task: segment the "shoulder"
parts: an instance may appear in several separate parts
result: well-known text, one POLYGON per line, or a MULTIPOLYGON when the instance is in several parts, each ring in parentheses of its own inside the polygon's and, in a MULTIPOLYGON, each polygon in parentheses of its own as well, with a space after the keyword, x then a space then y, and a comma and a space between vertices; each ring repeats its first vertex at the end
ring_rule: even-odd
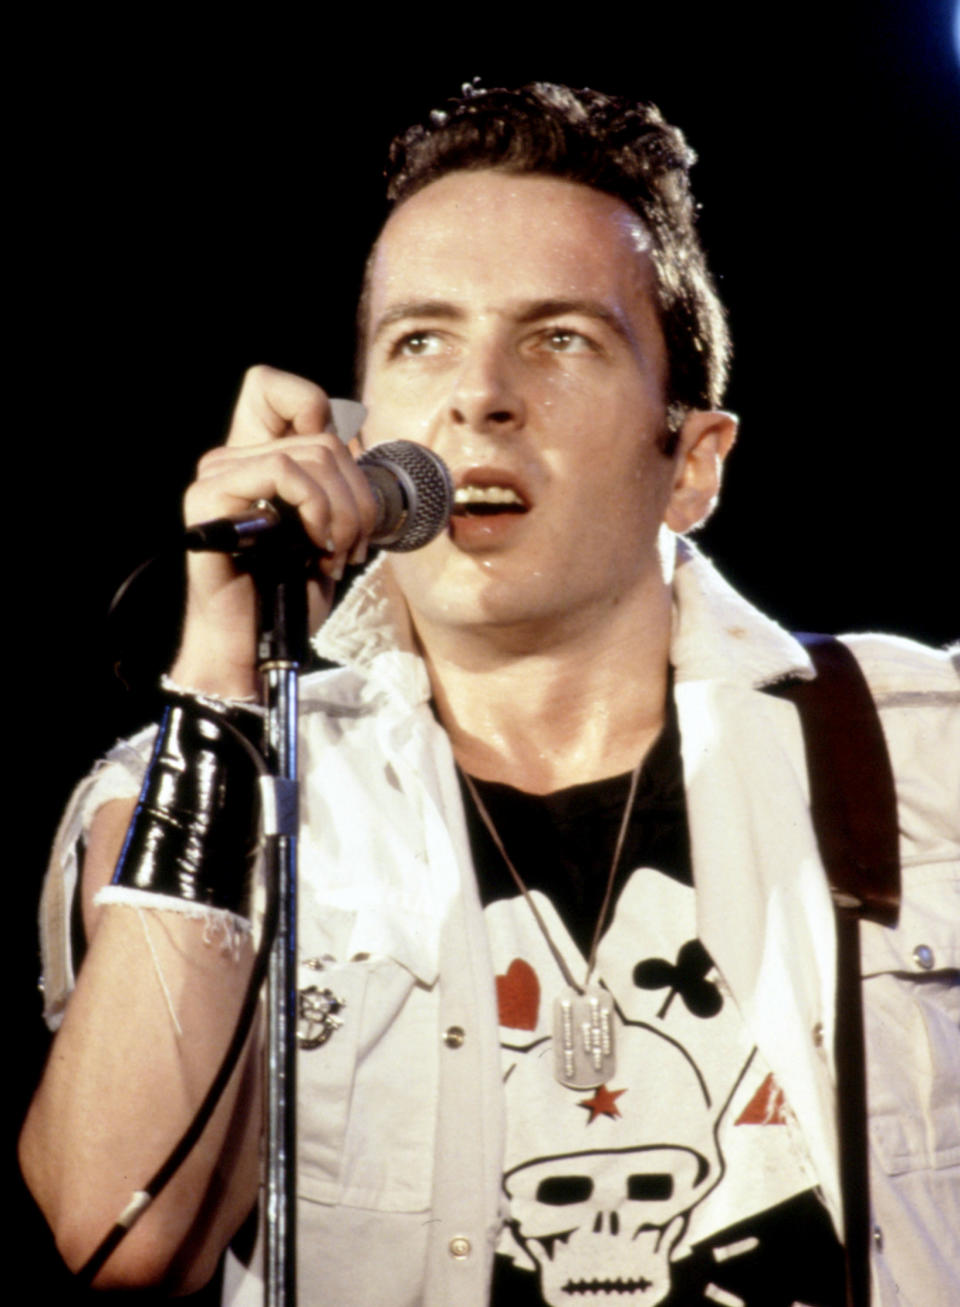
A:
POLYGON ((869 634, 842 637, 862 667, 881 719, 901 797, 910 792, 916 801, 920 777, 926 794, 938 796, 937 803, 943 812, 952 811, 955 824, 960 796, 960 650, 938 650, 904 638, 869 634))
POLYGON ((927 862, 947 866, 960 864, 960 649, 937 650, 905 638, 868 634, 842 637, 861 666, 875 700, 889 750, 896 783, 904 865, 927 862))
POLYGON ((944 649, 936 649, 904 637, 867 633, 840 636, 856 657, 879 707, 913 704, 947 708, 960 708, 960 644, 944 649))

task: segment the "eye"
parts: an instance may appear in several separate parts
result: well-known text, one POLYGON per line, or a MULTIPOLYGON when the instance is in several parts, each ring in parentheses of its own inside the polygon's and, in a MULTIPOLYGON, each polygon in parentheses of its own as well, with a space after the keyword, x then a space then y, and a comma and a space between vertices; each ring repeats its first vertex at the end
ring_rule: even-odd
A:
POLYGON ((390 349, 390 357, 418 357, 431 356, 440 352, 443 343, 440 335, 436 332, 425 330, 420 330, 406 333, 393 342, 390 349))
POLYGON ((673 1196, 673 1176, 667 1173, 630 1174, 627 1183, 628 1198, 632 1201, 664 1201, 673 1196))
POLYGON ((580 1175, 559 1175, 545 1178, 538 1186, 536 1193, 536 1200, 541 1203, 551 1205, 565 1205, 578 1204, 588 1201, 593 1191, 594 1185, 591 1177, 580 1175))
POLYGON ((591 353, 595 352, 595 347, 592 341, 586 336, 572 328, 562 327, 550 327, 544 334, 542 338, 547 348, 554 352, 568 354, 591 353))

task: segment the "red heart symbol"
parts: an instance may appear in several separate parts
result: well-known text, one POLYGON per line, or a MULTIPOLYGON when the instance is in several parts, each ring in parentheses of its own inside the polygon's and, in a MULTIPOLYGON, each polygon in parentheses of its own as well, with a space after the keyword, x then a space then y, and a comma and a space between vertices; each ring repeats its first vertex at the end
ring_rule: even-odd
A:
POLYGON ((526 961, 516 958, 511 963, 505 975, 496 975, 497 996, 500 1024, 508 1027, 529 1030, 535 1030, 537 1023, 540 994, 540 986, 536 973, 526 961))

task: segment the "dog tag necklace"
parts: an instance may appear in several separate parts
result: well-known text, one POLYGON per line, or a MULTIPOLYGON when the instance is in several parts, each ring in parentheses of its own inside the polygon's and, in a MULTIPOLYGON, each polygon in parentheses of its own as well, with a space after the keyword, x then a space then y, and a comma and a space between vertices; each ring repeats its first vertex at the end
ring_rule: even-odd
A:
POLYGON ((614 884, 634 804, 642 763, 642 756, 631 774, 628 794, 612 858, 604 897, 594 931, 584 982, 578 985, 549 931, 529 891, 510 858, 471 776, 461 772, 478 813, 526 902, 567 984, 553 1003, 553 1032, 554 1074, 559 1083, 571 1089, 582 1090, 596 1088, 608 1082, 615 1073, 614 1005, 610 993, 598 983, 591 983, 600 939, 608 913, 614 884))

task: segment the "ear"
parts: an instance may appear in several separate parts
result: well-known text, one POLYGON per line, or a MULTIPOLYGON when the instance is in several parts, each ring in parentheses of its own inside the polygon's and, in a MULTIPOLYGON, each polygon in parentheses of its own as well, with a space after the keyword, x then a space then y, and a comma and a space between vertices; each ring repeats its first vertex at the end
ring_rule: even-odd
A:
POLYGON ((677 448, 673 489, 664 516, 665 524, 678 535, 688 532, 705 520, 715 505, 720 489, 723 463, 736 438, 739 423, 734 415, 723 411, 690 410, 683 424, 677 448))

